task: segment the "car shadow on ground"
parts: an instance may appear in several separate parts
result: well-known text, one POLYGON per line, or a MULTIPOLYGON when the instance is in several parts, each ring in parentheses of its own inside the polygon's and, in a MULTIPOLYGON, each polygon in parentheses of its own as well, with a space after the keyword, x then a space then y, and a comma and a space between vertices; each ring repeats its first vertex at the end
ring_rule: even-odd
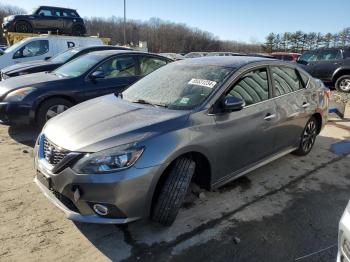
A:
MULTIPOLYGON (((317 143, 311 153, 305 157, 299 157, 288 155, 254 171, 243 178, 235 180, 212 193, 205 191, 207 195, 206 200, 182 208, 177 219, 172 227, 162 227, 151 222, 146 219, 126 225, 106 225, 75 223, 76 226, 87 239, 108 258, 113 261, 125 260, 130 261, 177 261, 172 255, 173 248, 180 245, 189 246, 183 249, 182 258, 186 257, 193 261, 200 261, 196 255, 198 251, 191 253, 197 245, 210 250, 205 259, 215 261, 215 250, 206 244, 211 239, 215 239, 215 233, 206 241, 201 240, 201 234, 207 230, 215 231, 215 227, 219 227, 220 223, 227 221, 238 212, 242 212, 251 205, 257 205, 260 201, 264 201, 272 195, 294 188, 300 182, 324 168, 343 156, 334 154, 330 150, 331 145, 350 139, 349 135, 340 140, 326 135, 317 137, 317 143), (243 204, 234 198, 240 194, 246 200, 243 204), (220 212, 221 217, 217 217, 213 210, 216 209, 220 210, 220 206, 224 206, 220 212), (214 213, 208 216, 206 213, 214 213)), ((295 255, 312 250, 321 250, 325 245, 337 243, 337 228, 340 217, 350 196, 345 194, 335 205, 335 209, 329 211, 323 219, 319 230, 327 237, 320 243, 312 225, 303 221, 304 209, 317 210, 317 205, 304 205, 296 216, 286 223, 279 225, 282 229, 270 232, 271 228, 263 226, 264 219, 257 223, 259 226, 256 235, 276 235, 270 239, 256 238, 254 232, 249 235, 251 239, 244 239, 254 249, 256 260, 251 260, 251 251, 248 247, 237 246, 235 256, 239 256, 242 261, 271 261, 274 255, 259 247, 267 244, 280 246, 282 251, 287 246, 292 245, 293 249, 280 256, 285 261, 293 261, 295 255), (297 239, 285 234, 295 227, 301 227, 300 234, 297 239)), ((301 191, 289 194, 294 196, 291 202, 297 204, 301 191)), ((317 223, 321 220, 319 212, 315 212, 316 216, 309 219, 317 223)), ((235 226, 225 229, 227 231, 238 231, 240 225, 238 221, 235 226)), ((288 215, 287 203, 285 207, 277 216, 288 215)), ((305 192, 305 196, 315 192, 311 190, 305 192)), ((332 249, 331 255, 333 258, 336 250, 332 249)), ((323 188, 327 192, 327 185, 323 188)), ((229 251, 222 251, 230 255, 229 251)), ((276 204, 271 202, 272 206, 276 204)), ((251 231, 255 232, 253 227, 251 231)))
POLYGON ((11 138, 17 142, 30 147, 34 148, 35 142, 40 132, 37 128, 30 126, 10 126, 8 129, 8 133, 11 138))

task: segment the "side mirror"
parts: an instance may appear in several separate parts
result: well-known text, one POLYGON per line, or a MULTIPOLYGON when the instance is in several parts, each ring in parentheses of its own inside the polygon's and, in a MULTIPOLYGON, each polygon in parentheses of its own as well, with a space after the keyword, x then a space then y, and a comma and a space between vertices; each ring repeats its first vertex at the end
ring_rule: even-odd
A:
POLYGON ((300 64, 306 65, 309 63, 307 61, 298 59, 297 60, 296 62, 300 64))
POLYGON ((227 98, 226 96, 223 102, 223 105, 224 111, 229 111, 227 112, 236 111, 242 110, 245 105, 245 102, 241 99, 234 96, 228 96, 227 98))
POLYGON ((96 71, 94 72, 90 75, 90 78, 93 80, 101 79, 105 78, 105 75, 103 71, 96 71))

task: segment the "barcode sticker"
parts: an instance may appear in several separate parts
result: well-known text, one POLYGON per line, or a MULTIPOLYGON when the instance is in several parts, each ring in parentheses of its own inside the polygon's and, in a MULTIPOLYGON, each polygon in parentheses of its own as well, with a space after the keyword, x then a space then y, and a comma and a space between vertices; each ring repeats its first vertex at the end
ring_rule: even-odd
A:
POLYGON ((213 88, 217 83, 217 82, 209 80, 201 79, 192 79, 187 83, 189 84, 202 86, 210 88, 213 88))

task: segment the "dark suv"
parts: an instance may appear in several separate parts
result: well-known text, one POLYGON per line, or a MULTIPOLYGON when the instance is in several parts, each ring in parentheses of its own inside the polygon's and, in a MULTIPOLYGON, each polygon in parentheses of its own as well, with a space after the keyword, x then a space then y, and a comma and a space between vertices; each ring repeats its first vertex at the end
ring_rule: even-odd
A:
POLYGON ((350 46, 345 48, 333 48, 321 49, 310 51, 303 53, 299 58, 297 62, 301 64, 304 69, 308 71, 313 77, 321 79, 326 85, 334 86, 338 90, 344 92, 350 92, 350 46))
POLYGON ((32 13, 27 15, 12 15, 4 18, 3 25, 4 31, 16 32, 29 33, 46 33, 49 31, 51 31, 78 36, 84 35, 86 32, 86 30, 83 19, 80 17, 76 10, 72 9, 56 7, 45 6, 41 6, 35 9, 34 9, 32 13))

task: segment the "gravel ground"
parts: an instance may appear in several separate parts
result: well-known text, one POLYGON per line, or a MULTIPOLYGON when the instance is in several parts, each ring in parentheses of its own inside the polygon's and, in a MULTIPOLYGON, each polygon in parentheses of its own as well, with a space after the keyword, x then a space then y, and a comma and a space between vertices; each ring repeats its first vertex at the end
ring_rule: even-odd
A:
POLYGON ((340 102, 344 103, 345 104, 349 102, 350 102, 350 93, 338 92, 340 91, 333 90, 331 93, 331 100, 332 100, 339 103, 340 102))

